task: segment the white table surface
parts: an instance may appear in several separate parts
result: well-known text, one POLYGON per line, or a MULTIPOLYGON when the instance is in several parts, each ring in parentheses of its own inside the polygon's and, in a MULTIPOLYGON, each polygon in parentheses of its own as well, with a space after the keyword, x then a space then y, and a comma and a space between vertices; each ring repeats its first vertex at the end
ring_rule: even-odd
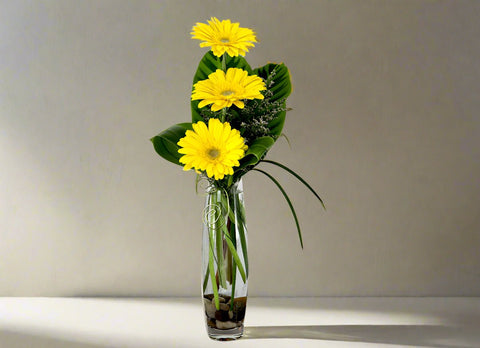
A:
POLYGON ((249 298, 247 308, 245 337, 235 342, 217 342, 207 338, 200 298, 26 298, 2 297, 0 301, 0 348, 95 348, 118 347, 134 348, 157 347, 273 347, 411 347, 480 348, 480 298, 249 298))

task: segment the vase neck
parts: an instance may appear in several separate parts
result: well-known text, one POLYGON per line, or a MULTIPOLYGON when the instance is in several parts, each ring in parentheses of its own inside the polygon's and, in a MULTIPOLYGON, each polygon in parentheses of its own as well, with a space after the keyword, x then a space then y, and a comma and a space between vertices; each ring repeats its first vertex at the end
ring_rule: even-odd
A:
POLYGON ((206 188, 205 191, 207 194, 211 194, 216 192, 220 190, 224 192, 229 194, 227 195, 234 195, 243 192, 243 181, 241 177, 239 180, 232 184, 227 188, 221 187, 214 183, 216 182, 209 182, 209 184, 206 188))

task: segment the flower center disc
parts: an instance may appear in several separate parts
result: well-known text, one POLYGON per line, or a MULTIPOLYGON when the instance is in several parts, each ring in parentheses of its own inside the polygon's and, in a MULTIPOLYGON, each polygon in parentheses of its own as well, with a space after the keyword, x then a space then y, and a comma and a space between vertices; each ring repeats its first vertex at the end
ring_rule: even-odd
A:
POLYGON ((209 149, 207 153, 210 158, 212 159, 216 159, 220 155, 220 151, 218 149, 212 148, 214 149, 209 149))
POLYGON ((230 40, 227 38, 222 38, 221 37, 220 42, 224 43, 228 43, 230 40))
POLYGON ((226 97, 228 97, 234 94, 234 92, 230 90, 225 90, 227 91, 222 92, 222 95, 226 97))

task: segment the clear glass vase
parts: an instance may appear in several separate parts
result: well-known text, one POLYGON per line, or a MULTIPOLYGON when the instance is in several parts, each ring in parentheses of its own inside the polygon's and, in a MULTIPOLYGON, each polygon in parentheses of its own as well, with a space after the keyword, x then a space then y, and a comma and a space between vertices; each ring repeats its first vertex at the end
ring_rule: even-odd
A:
POLYGON ((240 338, 243 334, 247 297, 248 273, 247 234, 243 194, 243 185, 241 179, 226 189, 218 188, 211 184, 206 190, 206 204, 203 213, 202 272, 202 291, 205 313, 207 331, 210 338, 218 340, 232 340, 240 338))

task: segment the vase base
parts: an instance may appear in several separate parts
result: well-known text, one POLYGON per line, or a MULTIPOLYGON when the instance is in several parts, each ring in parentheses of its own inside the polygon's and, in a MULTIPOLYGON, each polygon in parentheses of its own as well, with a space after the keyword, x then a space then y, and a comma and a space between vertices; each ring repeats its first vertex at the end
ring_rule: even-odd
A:
POLYGON ((223 341, 237 340, 243 336, 244 327, 243 324, 239 327, 238 327, 230 329, 218 329, 210 327, 207 324, 207 332, 209 337, 214 340, 223 341))

